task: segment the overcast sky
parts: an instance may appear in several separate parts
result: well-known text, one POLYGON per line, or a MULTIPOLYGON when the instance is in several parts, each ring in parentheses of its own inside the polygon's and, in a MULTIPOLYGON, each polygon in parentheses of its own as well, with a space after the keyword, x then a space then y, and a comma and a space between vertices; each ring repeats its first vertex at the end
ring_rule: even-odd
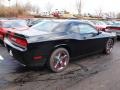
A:
MULTIPOLYGON (((113 12, 117 13, 120 12, 120 0, 82 0, 82 13, 95 13, 97 10, 102 9, 103 11, 104 12, 113 12)), ((23 3, 30 2, 34 5, 36 5, 40 7, 41 11, 46 11, 46 6, 49 1, 53 6, 53 10, 57 9, 61 10, 65 10, 64 9, 69 11, 73 13, 76 13, 76 1, 78 0, 17 0, 19 3, 23 3)), ((15 3, 16 0, 15 0, 11 0, 11 4, 15 3)), ((6 1, 6 5, 7 3, 9 4, 7 0, 6 1)))

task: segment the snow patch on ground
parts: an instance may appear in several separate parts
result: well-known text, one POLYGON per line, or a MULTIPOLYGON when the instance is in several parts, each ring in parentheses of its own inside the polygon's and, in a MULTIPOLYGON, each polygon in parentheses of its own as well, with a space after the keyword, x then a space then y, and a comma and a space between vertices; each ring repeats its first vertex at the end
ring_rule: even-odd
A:
POLYGON ((4 59, 0 54, 0 61, 3 61, 4 59))

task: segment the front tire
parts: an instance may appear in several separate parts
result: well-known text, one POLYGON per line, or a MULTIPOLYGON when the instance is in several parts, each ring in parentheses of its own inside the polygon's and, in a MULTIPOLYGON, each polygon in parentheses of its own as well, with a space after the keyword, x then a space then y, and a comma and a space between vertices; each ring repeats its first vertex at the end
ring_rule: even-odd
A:
POLYGON ((108 39, 108 40, 105 47, 104 52, 106 54, 110 54, 111 53, 113 48, 114 42, 112 39, 108 39))
POLYGON ((65 70, 68 65, 69 61, 70 58, 69 53, 65 48, 56 48, 58 49, 54 50, 50 57, 48 64, 48 65, 50 69, 51 71, 52 69, 52 71, 57 73, 62 71, 65 70))

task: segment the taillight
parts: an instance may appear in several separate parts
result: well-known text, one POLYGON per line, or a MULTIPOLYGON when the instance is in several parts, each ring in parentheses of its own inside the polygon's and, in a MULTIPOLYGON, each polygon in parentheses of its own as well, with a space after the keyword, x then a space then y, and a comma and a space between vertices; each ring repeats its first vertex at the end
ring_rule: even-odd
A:
POLYGON ((4 37, 4 36, 1 32, 0 34, 0 38, 3 39, 4 37))
POLYGON ((27 47, 27 41, 24 39, 10 35, 9 38, 10 40, 16 44, 17 44, 23 47, 27 47))
POLYGON ((0 31, 0 38, 3 39, 4 37, 4 33, 0 31))

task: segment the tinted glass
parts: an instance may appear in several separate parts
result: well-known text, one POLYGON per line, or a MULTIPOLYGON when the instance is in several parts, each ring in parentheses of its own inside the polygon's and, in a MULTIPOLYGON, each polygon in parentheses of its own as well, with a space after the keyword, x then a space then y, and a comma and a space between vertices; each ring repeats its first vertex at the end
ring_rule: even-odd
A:
POLYGON ((65 24, 62 24, 58 25, 54 30, 53 28, 52 32, 65 32, 67 28, 65 24))
POLYGON ((3 22, 2 25, 2 27, 7 28, 11 28, 12 27, 12 23, 10 22, 3 22))
POLYGON ((79 29, 78 25, 72 25, 70 29, 69 28, 69 32, 74 33, 79 33, 79 29))
POLYGON ((15 21, 8 21, 2 22, 2 27, 7 28, 11 28, 22 27, 26 27, 27 26, 27 22, 23 20, 17 20, 15 21))
POLYGON ((120 22, 118 21, 116 21, 111 25, 116 26, 120 26, 120 22))
POLYGON ((60 23, 59 22, 51 21, 44 21, 42 22, 41 22, 31 27, 31 29, 35 29, 36 30, 50 32, 55 31, 55 29, 60 28, 59 25, 60 27, 60 23))
POLYGON ((107 24, 102 21, 96 21, 96 25, 105 25, 107 24))
POLYGON ((27 25, 27 24, 26 20, 17 20, 12 22, 12 27, 26 27, 27 25))
POLYGON ((108 25, 112 25, 114 23, 111 21, 104 21, 104 23, 106 23, 108 25))
POLYGON ((93 27, 89 25, 85 24, 80 24, 82 25, 79 25, 80 30, 80 34, 86 34, 93 33, 97 33, 97 30, 93 27))

